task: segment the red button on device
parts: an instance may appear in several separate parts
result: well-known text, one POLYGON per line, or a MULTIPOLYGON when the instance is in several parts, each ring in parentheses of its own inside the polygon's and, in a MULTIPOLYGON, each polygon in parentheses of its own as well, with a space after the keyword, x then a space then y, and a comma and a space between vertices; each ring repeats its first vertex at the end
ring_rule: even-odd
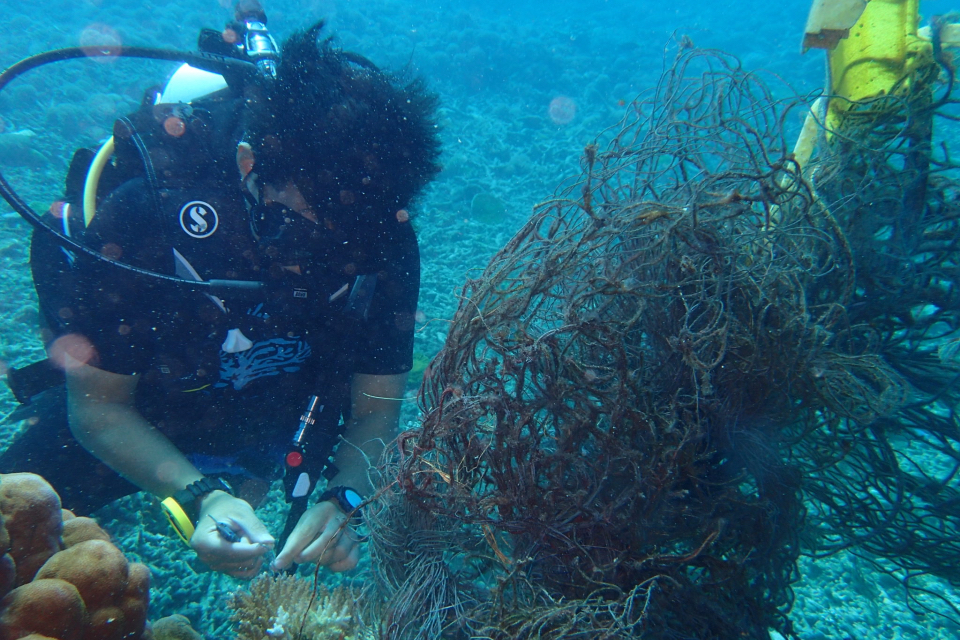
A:
POLYGON ((296 451, 292 451, 286 455, 286 462, 288 466, 293 467, 299 467, 303 460, 302 454, 296 451))

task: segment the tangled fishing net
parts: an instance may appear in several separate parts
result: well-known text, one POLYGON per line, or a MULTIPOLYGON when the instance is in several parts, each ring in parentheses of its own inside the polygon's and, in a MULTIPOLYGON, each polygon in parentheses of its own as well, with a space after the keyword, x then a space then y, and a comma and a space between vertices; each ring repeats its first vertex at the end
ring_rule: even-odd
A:
MULTIPOLYGON (((935 165, 915 128, 950 99, 918 103, 907 90, 858 108, 804 171, 790 150, 808 101, 779 98, 762 79, 725 54, 683 47, 650 96, 636 101, 623 122, 584 152, 580 180, 537 207, 528 223, 465 288, 444 348, 430 366, 422 388, 423 427, 400 435, 392 463, 383 468, 382 491, 368 510, 383 638, 768 638, 771 628, 790 635, 789 611, 799 555, 855 548, 960 582, 956 509, 960 451, 956 407, 959 366, 941 346, 960 329, 956 286, 960 256, 956 183, 949 182, 947 160, 935 165), (939 456, 942 467, 925 465, 905 451, 912 442, 939 456)), ((911 79, 911 88, 937 81, 941 67, 933 59, 911 79)))

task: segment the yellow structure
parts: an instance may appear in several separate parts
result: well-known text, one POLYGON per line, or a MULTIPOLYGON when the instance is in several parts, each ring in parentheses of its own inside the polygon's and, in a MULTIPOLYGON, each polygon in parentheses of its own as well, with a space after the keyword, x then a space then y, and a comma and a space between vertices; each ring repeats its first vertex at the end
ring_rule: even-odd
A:
POLYGON ((803 43, 805 49, 813 47, 828 49, 829 89, 830 98, 826 120, 827 128, 832 130, 838 115, 844 111, 849 103, 887 94, 899 87, 910 90, 908 77, 920 66, 932 62, 932 44, 919 37, 919 0, 815 0, 809 16, 803 43))

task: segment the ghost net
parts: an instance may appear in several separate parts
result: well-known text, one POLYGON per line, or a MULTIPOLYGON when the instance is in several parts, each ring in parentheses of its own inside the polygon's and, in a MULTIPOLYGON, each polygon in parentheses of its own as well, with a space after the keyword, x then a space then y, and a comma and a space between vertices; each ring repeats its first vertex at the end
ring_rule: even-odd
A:
MULTIPOLYGON (((909 370, 891 365, 864 313, 850 313, 863 293, 857 266, 859 249, 824 200, 802 175, 786 135, 808 105, 802 100, 780 100, 761 78, 724 54, 683 47, 651 95, 637 101, 604 144, 586 147, 580 181, 538 206, 529 222, 492 260, 481 276, 467 283, 445 345, 428 370, 422 390, 423 426, 400 435, 392 462, 383 468, 383 489, 368 514, 381 603, 377 613, 382 638, 768 638, 771 628, 790 635, 789 612, 806 511, 804 491, 813 493, 818 525, 838 545, 885 523, 844 521, 872 500, 868 487, 844 485, 856 472, 841 467, 851 453, 864 448, 855 470, 874 469, 888 451, 876 441, 875 426, 911 412, 909 370), (822 508, 836 495, 847 501, 834 509, 822 508)), ((840 187, 834 199, 854 202, 840 187)))

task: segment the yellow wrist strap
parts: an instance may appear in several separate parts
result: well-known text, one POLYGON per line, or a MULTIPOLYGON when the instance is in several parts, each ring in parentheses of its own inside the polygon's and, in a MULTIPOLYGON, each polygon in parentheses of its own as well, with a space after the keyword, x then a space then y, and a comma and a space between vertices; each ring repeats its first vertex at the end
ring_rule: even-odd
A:
POLYGON ((173 497, 168 497, 161 502, 161 508, 179 538, 189 547, 189 542, 195 530, 194 525, 191 520, 182 507, 173 497))

